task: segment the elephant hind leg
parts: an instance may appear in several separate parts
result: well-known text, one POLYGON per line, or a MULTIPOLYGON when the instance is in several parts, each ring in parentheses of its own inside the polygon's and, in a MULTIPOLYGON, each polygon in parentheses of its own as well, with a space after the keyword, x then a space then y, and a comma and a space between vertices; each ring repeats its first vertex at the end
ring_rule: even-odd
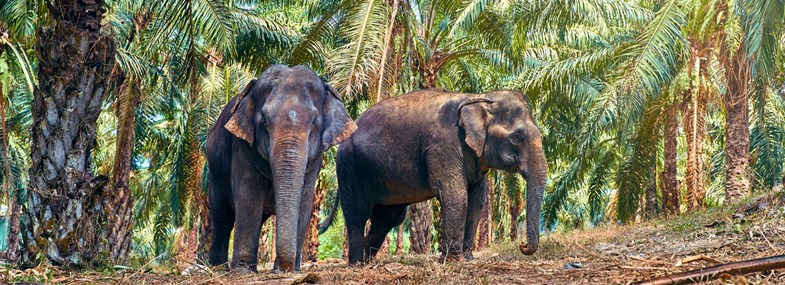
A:
POLYGON ((345 220, 347 235, 348 253, 349 265, 353 265, 364 262, 366 261, 364 249, 366 243, 365 232, 365 226, 370 214, 370 207, 363 204, 351 203, 344 202, 346 198, 340 197, 342 209, 345 220))
MULTIPOLYGON (((224 192, 218 189, 211 191, 209 199, 210 209, 210 236, 209 265, 214 266, 220 266, 227 265, 228 261, 228 257, 229 241, 234 224, 235 218, 235 212, 230 206, 227 197, 220 195, 227 192, 224 192)), ((219 187, 218 182, 211 187, 219 187)))
POLYGON ((391 229, 401 224, 405 217, 407 205, 393 205, 389 206, 377 205, 373 207, 370 229, 366 238, 367 244, 365 249, 369 260, 376 256, 387 235, 391 229))

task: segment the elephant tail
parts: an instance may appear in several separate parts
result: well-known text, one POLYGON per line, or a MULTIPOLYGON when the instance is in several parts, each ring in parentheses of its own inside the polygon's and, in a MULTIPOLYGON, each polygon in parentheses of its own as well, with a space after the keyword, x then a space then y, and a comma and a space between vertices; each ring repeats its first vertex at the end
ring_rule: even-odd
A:
POLYGON ((320 235, 327 231, 327 230, 330 226, 331 225, 338 207, 339 201, 339 192, 336 192, 336 196, 334 200, 334 202, 330 210, 330 212, 326 220, 318 225, 318 234, 320 235))

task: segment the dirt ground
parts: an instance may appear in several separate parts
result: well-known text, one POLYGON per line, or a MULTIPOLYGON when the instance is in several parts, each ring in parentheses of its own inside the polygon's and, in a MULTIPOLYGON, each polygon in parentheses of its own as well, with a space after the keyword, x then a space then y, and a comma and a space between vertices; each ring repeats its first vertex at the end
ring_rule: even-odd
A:
MULTIPOLYGON (((59 272, 43 268, 24 271, 0 268, 0 282, 24 281, 57 284, 302 284, 307 283, 330 284, 628 284, 657 277, 724 263, 785 254, 785 205, 782 194, 765 194, 729 209, 717 209, 694 213, 688 213, 673 219, 658 219, 627 226, 609 226, 587 230, 553 234, 542 238, 541 247, 535 256, 522 256, 514 243, 494 245, 477 253, 474 261, 443 261, 437 255, 429 256, 408 255, 383 257, 364 267, 348 267, 343 260, 330 260, 304 265, 301 274, 275 274, 268 270, 262 270, 256 274, 233 274, 225 272, 212 272, 204 274, 183 275, 172 273, 146 273, 140 270, 109 273, 85 272, 59 272)), ((730 277, 713 281, 707 284, 785 284, 785 269, 730 277)))

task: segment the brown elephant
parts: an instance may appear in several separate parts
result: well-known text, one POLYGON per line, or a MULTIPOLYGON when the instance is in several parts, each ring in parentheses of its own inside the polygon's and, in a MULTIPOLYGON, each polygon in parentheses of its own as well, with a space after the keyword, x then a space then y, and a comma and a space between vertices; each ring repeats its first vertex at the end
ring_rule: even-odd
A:
POLYGON ((209 261, 211 265, 226 264, 230 234, 234 227, 234 243, 232 269, 256 271, 260 231, 261 226, 271 215, 276 214, 276 256, 275 267, 283 271, 298 271, 300 267, 301 249, 313 202, 315 182, 322 165, 322 152, 350 136, 356 127, 334 89, 307 67, 290 67, 275 65, 264 71, 259 78, 251 81, 245 89, 224 108, 208 138, 206 148, 209 171, 209 195, 211 238, 209 261))
POLYGON ((487 190, 485 175, 491 168, 520 173, 527 181, 526 205, 528 245, 521 244, 523 254, 533 254, 538 248, 541 206, 546 176, 547 164, 542 145, 540 132, 532 117, 532 110, 525 95, 515 91, 496 91, 485 94, 458 94, 435 91, 416 91, 383 101, 364 112, 357 120, 358 130, 347 140, 340 144, 337 159, 337 171, 339 186, 339 198, 346 222, 350 264, 367 261, 375 256, 388 231, 402 222, 408 205, 436 197, 441 204, 442 235, 441 252, 452 257, 472 259, 472 251, 484 196, 487 190), (367 236, 364 231, 369 218, 371 223, 367 236))

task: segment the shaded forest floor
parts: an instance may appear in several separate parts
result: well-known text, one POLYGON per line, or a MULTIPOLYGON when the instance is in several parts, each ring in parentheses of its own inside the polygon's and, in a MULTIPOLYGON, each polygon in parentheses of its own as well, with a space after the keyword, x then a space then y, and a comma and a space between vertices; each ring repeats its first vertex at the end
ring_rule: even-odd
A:
MULTIPOLYGON (((429 256, 410 255, 382 257, 366 267, 349 267, 342 260, 330 260, 304 265, 301 274, 274 274, 264 269, 257 274, 233 274, 222 272, 184 276, 172 273, 147 273, 140 271, 112 272, 55 272, 44 269, 22 271, 0 268, 0 282, 17 281, 28 281, 58 284, 297 284, 308 283, 331 284, 624 284, 713 265, 717 262, 730 262, 785 254, 785 204, 781 192, 763 194, 732 207, 688 213, 676 218, 662 218, 626 226, 608 226, 587 230, 553 234, 542 238, 541 247, 535 256, 524 256, 520 254, 515 243, 496 244, 475 254, 475 261, 443 262, 437 255, 429 256)), ((710 284, 785 284, 785 269, 714 281, 710 284)))

